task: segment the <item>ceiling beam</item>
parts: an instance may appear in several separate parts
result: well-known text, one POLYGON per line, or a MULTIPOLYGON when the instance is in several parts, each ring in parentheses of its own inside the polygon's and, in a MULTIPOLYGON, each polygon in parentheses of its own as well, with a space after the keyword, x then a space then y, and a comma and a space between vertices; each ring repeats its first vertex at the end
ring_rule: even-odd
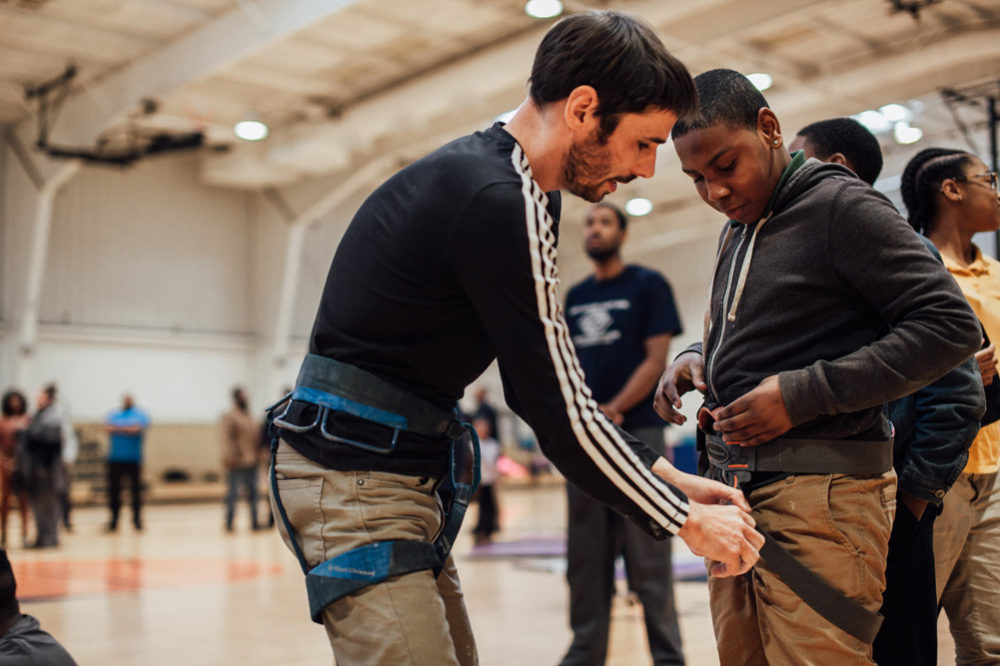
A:
POLYGON ((106 128, 126 114, 144 97, 157 97, 219 69, 358 1, 356 0, 257 0, 249 11, 236 7, 160 49, 114 72, 88 88, 71 96, 61 108, 58 121, 51 131, 50 140, 55 144, 88 145, 106 128))

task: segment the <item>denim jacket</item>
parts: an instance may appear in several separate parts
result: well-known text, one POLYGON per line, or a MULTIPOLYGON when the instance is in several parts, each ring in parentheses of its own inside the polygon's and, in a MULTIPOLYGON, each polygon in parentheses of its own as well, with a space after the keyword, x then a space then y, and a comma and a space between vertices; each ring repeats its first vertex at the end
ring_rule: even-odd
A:
MULTIPOLYGON (((895 427, 894 462, 900 490, 936 505, 940 505, 946 493, 964 468, 968 457, 968 450, 980 428, 980 420, 986 408, 982 379, 975 358, 971 357, 933 383, 887 405, 887 416, 895 427)), ((926 239, 921 237, 932 253, 940 259, 937 249, 926 239)))
POLYGON ((887 407, 887 416, 895 427, 894 462, 900 490, 939 506, 947 491, 959 476, 967 461, 969 447, 980 429, 980 419, 985 411, 985 400, 981 376, 975 358, 971 357, 937 381, 909 395, 890 403, 887 407))

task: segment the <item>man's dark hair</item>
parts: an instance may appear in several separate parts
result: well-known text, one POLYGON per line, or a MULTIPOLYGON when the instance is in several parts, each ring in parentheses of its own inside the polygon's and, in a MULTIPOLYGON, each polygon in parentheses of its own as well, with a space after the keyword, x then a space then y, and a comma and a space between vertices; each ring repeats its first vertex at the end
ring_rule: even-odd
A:
POLYGON ((927 148, 916 154, 907 164, 902 175, 900 188, 903 201, 908 211, 908 221, 915 230, 926 235, 931 232, 934 218, 937 212, 937 194, 944 180, 964 177, 964 169, 972 163, 973 156, 964 150, 940 148, 927 148))
POLYGON ((609 210, 614 213, 620 225, 621 230, 625 231, 627 228, 628 219, 625 213, 618 207, 608 202, 600 202, 593 207, 598 208, 604 208, 609 210))
POLYGON ((815 156, 822 161, 826 161, 833 154, 842 153, 861 179, 872 186, 883 168, 883 157, 878 140, 867 128, 853 118, 841 117, 812 123, 801 129, 797 135, 803 136, 810 145, 815 156))
POLYGON ((16 390, 9 390, 3 394, 2 403, 2 414, 7 417, 25 414, 27 410, 27 400, 23 394, 16 390), (15 411, 14 404, 15 399, 20 399, 20 411, 15 411))
POLYGON ((0 618, 9 618, 20 614, 19 605, 16 596, 16 582, 10 561, 9 561, 6 550, 0 549, 0 618))
POLYGON ((601 119, 600 133, 605 137, 611 134, 617 126, 621 113, 640 113, 652 108, 669 109, 682 118, 691 115, 696 110, 696 94, 690 74, 684 65, 668 52, 652 28, 643 21, 629 14, 611 11, 590 11, 569 16, 558 21, 546 34, 536 52, 530 79, 530 96, 539 107, 564 99, 577 87, 588 84, 596 90, 599 102, 597 113, 601 119))
POLYGON ((43 387, 42 391, 47 395, 50 401, 54 401, 58 393, 58 388, 54 383, 50 383, 43 387))
POLYGON ((694 79, 698 100, 698 111, 693 117, 681 119, 674 125, 671 136, 676 139, 692 131, 720 125, 753 130, 757 129, 759 109, 769 107, 766 99, 744 74, 730 69, 714 69, 700 74, 694 79))

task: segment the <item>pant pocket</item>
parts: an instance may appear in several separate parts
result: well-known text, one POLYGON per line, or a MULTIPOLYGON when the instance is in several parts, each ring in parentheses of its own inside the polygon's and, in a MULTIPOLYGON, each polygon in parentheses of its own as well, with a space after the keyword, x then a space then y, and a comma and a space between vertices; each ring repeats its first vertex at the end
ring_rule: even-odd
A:
POLYGON ((314 566, 324 560, 322 543, 319 536, 322 525, 322 495, 323 479, 319 477, 283 478, 276 478, 278 491, 277 496, 271 497, 272 510, 280 516, 278 505, 279 501, 294 532, 294 536, 289 534, 284 520, 280 519, 276 521, 279 532, 287 547, 294 552, 291 538, 295 538, 309 566, 314 566))

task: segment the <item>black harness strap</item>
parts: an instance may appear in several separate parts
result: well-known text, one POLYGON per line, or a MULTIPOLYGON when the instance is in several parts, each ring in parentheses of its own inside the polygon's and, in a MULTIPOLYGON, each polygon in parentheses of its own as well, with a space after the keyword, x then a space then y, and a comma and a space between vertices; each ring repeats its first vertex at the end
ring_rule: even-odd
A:
POLYGON ((728 471, 740 471, 783 472, 791 474, 832 474, 868 475, 881 474, 892 469, 893 439, 876 441, 779 438, 759 446, 745 447, 738 444, 729 444, 716 435, 706 434, 706 451, 713 467, 728 471))
MULTIPOLYGON (((705 441, 709 462, 727 484, 737 487, 747 482, 754 471, 800 474, 844 474, 867 475, 881 474, 892 468, 892 441, 820 440, 780 438, 757 447, 743 447, 737 444, 728 444, 717 436, 705 433, 705 441)), ((850 635, 868 644, 873 643, 884 617, 868 610, 833 586, 794 557, 769 534, 758 527, 766 541, 759 554, 776 575, 805 603, 827 620, 850 635)))
POLYGON ((883 615, 868 610, 858 603, 848 597, 799 561, 783 547, 768 533, 758 528, 765 539, 765 545, 759 550, 760 556, 781 580, 804 602, 828 621, 852 636, 868 644, 873 642, 883 621, 883 615))

